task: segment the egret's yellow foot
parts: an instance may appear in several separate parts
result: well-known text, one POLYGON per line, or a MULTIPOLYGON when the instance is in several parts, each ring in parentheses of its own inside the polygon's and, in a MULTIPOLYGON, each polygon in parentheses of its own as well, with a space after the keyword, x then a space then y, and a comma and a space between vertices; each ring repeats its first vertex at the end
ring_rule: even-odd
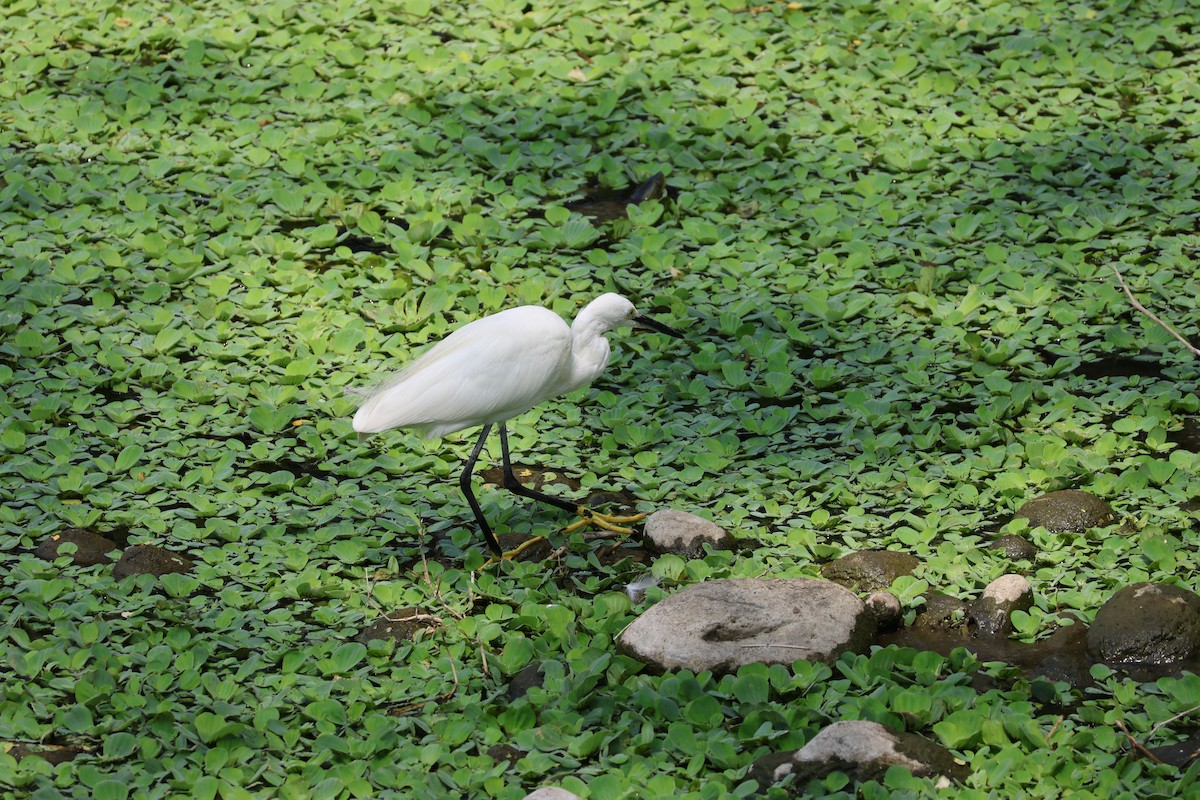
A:
POLYGON ((594 525, 602 529, 627 535, 633 533, 631 528, 626 527, 627 524, 639 521, 645 518, 647 514, 641 513, 629 516, 619 516, 606 514, 592 510, 584 506, 580 506, 576 509, 580 519, 565 528, 564 533, 573 533, 589 525, 594 525))
POLYGON ((529 547, 545 539, 541 536, 533 536, 511 550, 503 552, 502 554, 493 556, 483 565, 484 569, 504 560, 509 560, 513 559, 529 547))
MULTIPOLYGON (((593 525, 604 530, 625 535, 633 534, 633 530, 625 525, 643 520, 647 514, 641 513, 625 516, 611 515, 595 511, 580 505, 577 509, 580 519, 564 528, 564 533, 569 534, 576 532, 589 525, 593 525)), ((530 547, 544 540, 543 536, 533 536, 512 549, 501 554, 492 556, 482 567, 487 568, 501 561, 513 559, 530 547)))

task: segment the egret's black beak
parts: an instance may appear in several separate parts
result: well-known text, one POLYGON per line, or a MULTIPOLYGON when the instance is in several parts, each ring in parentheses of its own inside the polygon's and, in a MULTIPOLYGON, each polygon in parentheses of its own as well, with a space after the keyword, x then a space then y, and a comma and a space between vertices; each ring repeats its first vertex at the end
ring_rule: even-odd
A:
POLYGON ((672 328, 652 318, 637 313, 632 319, 634 329, 640 329, 656 331, 679 339, 685 339, 684 335, 679 331, 672 328))

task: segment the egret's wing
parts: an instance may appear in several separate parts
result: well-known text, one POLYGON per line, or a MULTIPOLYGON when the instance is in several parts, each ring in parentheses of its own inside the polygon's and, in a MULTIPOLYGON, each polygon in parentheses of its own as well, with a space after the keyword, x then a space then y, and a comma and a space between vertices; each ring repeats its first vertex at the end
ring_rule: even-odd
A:
POLYGON ((454 332, 405 369, 379 386, 358 410, 353 425, 359 432, 376 432, 398 427, 414 427, 429 436, 440 436, 462 428, 498 421, 523 411, 554 393, 570 363, 570 329, 553 313, 541 308, 525 307, 483 318, 454 332))
POLYGON ((360 397, 367 401, 387 392, 404 381, 425 365, 449 357, 456 351, 466 346, 471 340, 467 337, 459 337, 458 334, 462 333, 469 325, 452 332, 449 336, 427 349, 411 363, 399 371, 385 377, 375 383, 365 387, 355 387, 347 389, 347 393, 360 397))

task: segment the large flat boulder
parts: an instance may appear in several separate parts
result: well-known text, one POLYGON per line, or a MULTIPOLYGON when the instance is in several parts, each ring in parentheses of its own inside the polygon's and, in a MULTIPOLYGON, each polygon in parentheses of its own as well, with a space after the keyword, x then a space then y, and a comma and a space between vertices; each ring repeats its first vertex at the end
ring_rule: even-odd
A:
POLYGON ((832 664, 845 651, 862 651, 868 647, 875 632, 875 617, 853 592, 832 582, 797 577, 793 579, 738 579, 709 581, 689 586, 651 607, 627 628, 618 643, 632 657, 663 670, 684 669, 725 673, 750 663, 790 663, 801 659, 832 664))

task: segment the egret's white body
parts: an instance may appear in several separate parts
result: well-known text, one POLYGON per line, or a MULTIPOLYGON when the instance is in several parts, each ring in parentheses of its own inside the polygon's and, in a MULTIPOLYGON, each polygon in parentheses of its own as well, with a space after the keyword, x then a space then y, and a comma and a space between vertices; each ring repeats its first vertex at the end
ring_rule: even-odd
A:
POLYGON ((636 311, 631 301, 610 292, 597 298, 582 310, 570 327, 557 314, 540 306, 521 306, 484 317, 456 330, 371 394, 354 416, 353 428, 360 433, 375 433, 395 428, 412 428, 429 438, 438 438, 461 429, 502 422, 529 409, 541 401, 587 386, 604 371, 611 351, 604 334, 621 324, 631 324, 636 311))
POLYGON ((636 519, 610 517, 521 485, 512 471, 505 421, 542 401, 587 386, 604 371, 611 351, 605 334, 621 325, 644 327, 682 339, 681 333, 637 313, 632 302, 612 292, 598 297, 581 310, 570 327, 554 312, 538 306, 523 306, 490 315, 459 328, 389 380, 372 390, 353 418, 353 428, 360 433, 374 433, 396 428, 411 428, 432 439, 469 427, 484 426, 459 478, 461 488, 493 553, 503 553, 470 488, 470 475, 493 424, 499 424, 505 489, 581 514, 588 521, 617 531, 613 524, 636 519))

